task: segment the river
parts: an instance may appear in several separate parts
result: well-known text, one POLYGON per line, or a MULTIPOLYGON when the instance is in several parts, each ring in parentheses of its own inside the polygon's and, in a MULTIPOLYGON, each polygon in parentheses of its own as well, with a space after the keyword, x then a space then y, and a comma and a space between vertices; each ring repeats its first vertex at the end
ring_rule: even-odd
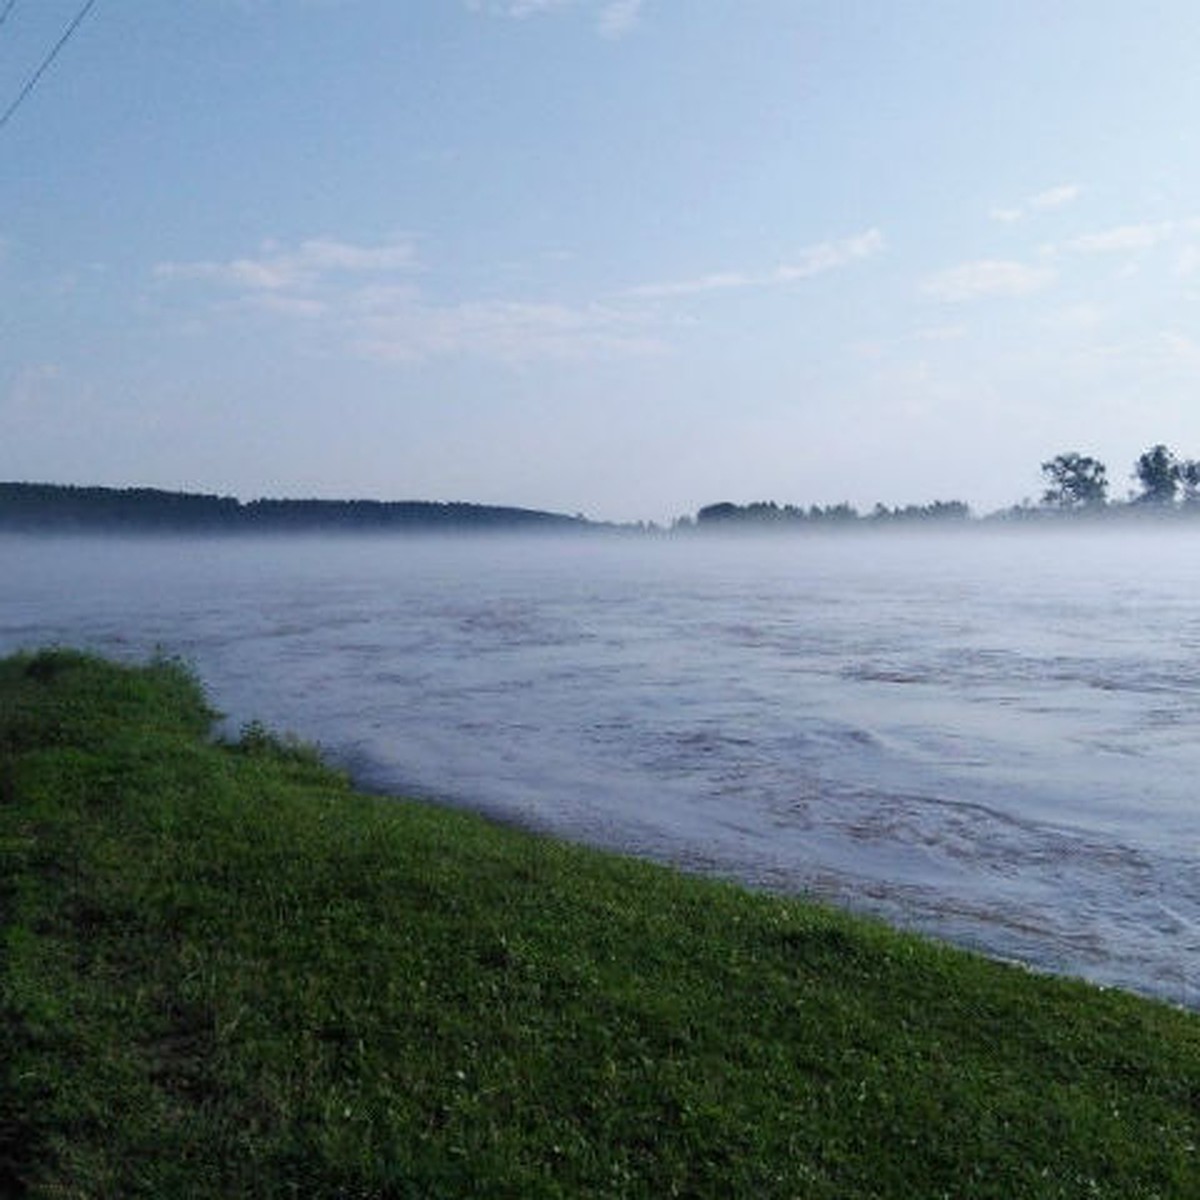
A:
POLYGON ((1075 975, 1200 1007, 1200 531, 975 532, 799 535, 770 538, 647 537, 133 538, 0 536, 0 651, 64 642, 135 660, 159 649, 193 662, 232 730, 253 717, 317 742, 368 786, 474 807, 549 832, 786 892, 804 892, 1042 970, 1075 975))

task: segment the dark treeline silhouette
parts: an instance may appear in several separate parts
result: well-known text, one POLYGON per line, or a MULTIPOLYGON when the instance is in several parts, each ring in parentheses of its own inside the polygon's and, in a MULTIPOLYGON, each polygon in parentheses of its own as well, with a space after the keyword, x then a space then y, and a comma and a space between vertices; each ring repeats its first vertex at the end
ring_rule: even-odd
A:
MULTIPOLYGON (((1074 451, 1065 451, 1040 464, 1046 487, 1038 503, 1026 501, 981 517, 984 522, 1024 521, 1051 522, 1068 517, 1113 520, 1153 517, 1200 517, 1200 459, 1182 459, 1160 442, 1136 458, 1130 478, 1137 485, 1124 500, 1110 501, 1108 470, 1100 459, 1074 451)), ((882 503, 862 515, 849 503, 808 507, 764 501, 741 505, 726 501, 703 506, 693 518, 679 518, 674 529, 738 530, 864 527, 975 522, 967 504, 958 500, 890 508, 882 503)))
MULTIPOLYGON (((528 509, 457 502, 293 499, 258 499, 244 503, 233 497, 139 488, 111 488, 0 481, 0 530, 54 531, 275 532, 369 531, 394 532, 622 530, 628 532, 658 532, 654 524, 616 525, 588 521, 583 517, 528 509)), ((863 514, 847 502, 823 507, 760 501, 742 505, 727 501, 705 505, 692 517, 678 518, 673 530, 783 530, 972 525, 983 522, 1045 522, 1082 518, 1111 520, 1156 517, 1200 517, 1200 459, 1182 459, 1160 442, 1136 458, 1130 478, 1136 485, 1123 500, 1109 500, 1109 472, 1099 458, 1067 450, 1040 464, 1046 487, 1038 502, 1027 500, 976 520, 965 502, 954 500, 890 507, 881 503, 863 514)))
POLYGON ((0 528, 14 530, 196 531, 311 532, 338 530, 415 532, 432 531, 560 530, 598 528, 583 518, 520 508, 460 503, 405 501, 260 499, 245 503, 231 497, 137 488, 121 489, 10 482, 0 484, 0 528))
MULTIPOLYGON (((928 504, 890 508, 878 503, 870 513, 861 516, 851 504, 845 503, 823 507, 815 505, 807 508, 791 505, 780 506, 774 502, 757 502, 746 505, 722 502, 703 507, 696 514, 694 527, 709 529, 758 528, 795 529, 810 527, 845 527, 849 525, 892 525, 966 520, 971 516, 968 505, 960 501, 935 501, 928 504)), ((691 526, 691 521, 677 522, 677 528, 691 526)))

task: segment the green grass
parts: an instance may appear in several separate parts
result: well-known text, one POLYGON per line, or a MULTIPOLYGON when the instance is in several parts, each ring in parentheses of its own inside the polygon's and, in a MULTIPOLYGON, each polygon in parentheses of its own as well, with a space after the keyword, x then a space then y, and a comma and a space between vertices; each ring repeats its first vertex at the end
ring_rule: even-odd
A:
POLYGON ((190 673, 170 661, 127 669, 69 651, 48 651, 0 661, 0 1008, 4 1033, 0 1111, 0 1195, 47 1197, 1005 1197, 1194 1197, 1200 1195, 1200 1018, 1156 1003, 1004 966, 799 901, 774 898, 544 839, 444 808, 359 795, 311 751, 252 726, 235 745, 211 741, 212 714, 190 673))

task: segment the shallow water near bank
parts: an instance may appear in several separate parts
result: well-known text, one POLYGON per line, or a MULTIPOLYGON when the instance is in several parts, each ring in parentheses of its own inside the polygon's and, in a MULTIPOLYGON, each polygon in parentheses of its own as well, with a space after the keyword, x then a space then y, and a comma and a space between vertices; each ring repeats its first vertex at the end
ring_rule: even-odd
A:
POLYGON ((317 741, 372 788, 428 794, 571 837, 782 890, 810 892, 992 953, 1196 1006, 1200 926, 1200 533, 1181 532, 804 536, 731 541, 702 538, 413 538, 137 539, 0 537, 0 651, 60 641, 134 659, 158 649, 192 660, 232 727, 254 717, 317 741))

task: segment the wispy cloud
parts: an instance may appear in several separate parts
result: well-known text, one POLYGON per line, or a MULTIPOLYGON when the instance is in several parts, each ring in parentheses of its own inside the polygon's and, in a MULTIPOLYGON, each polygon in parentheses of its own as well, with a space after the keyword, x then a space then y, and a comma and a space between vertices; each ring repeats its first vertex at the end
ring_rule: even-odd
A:
POLYGON ((477 13, 516 20, 524 20, 561 10, 574 9, 590 13, 597 31, 601 36, 611 39, 618 39, 628 34, 637 26, 646 0, 465 0, 468 10, 477 13))
POLYGON ((1122 225, 1098 232, 1077 237, 1063 244, 1063 249, 1085 253, 1105 253, 1138 251, 1148 249, 1160 244, 1172 237, 1178 226, 1172 221, 1163 221, 1122 225))
POLYGON ((1081 192, 1081 188, 1075 184, 1065 184, 1050 188, 1031 197, 1027 202, 1027 207, 1033 210, 1044 210, 1061 208, 1077 199, 1081 192))
POLYGON ((1075 201, 1081 193, 1081 187, 1074 183, 1057 185, 1030 196, 1015 205, 994 207, 990 215, 995 220, 1007 223, 1018 222, 1033 213, 1062 208, 1075 201))
POLYGON ((575 0, 467 0, 467 7, 470 11, 521 20, 572 4, 575 0))
POLYGON ((600 8, 596 23, 598 31, 605 37, 615 39, 625 36, 637 26, 643 5, 643 0, 610 0, 600 8))
POLYGON ((1165 331, 1159 335, 1159 344, 1163 354, 1169 361, 1195 371, 1200 371, 1200 344, 1193 338, 1177 331, 1165 331))
POLYGON ((291 249, 268 242, 258 256, 216 261, 171 262, 159 264, 153 272, 160 281, 178 286, 198 282, 223 293, 217 310, 267 315, 289 321, 315 322, 333 342, 359 356, 395 362, 414 362, 451 355, 473 355, 510 362, 544 359, 577 359, 658 352, 663 344, 645 330, 644 319, 614 307, 521 300, 472 300, 438 303, 426 298, 410 276, 417 260, 410 241, 400 240, 374 245, 357 245, 331 238, 317 238, 291 249))
POLYGON ((916 330, 912 336, 912 340, 919 342, 948 342, 962 340, 967 334, 967 326, 960 323, 925 327, 916 330))
POLYGON ((188 279, 208 281, 218 285, 261 291, 283 291, 311 287, 330 272, 351 273, 375 273, 409 269, 417 263, 414 246, 409 239, 394 240, 371 246, 360 246, 325 237, 305 241, 290 251, 273 242, 265 243, 259 255, 227 261, 163 262, 154 267, 156 276, 163 279, 188 279))
POLYGON ((926 279, 920 289, 925 295, 945 303, 961 303, 988 297, 1018 297, 1028 295, 1046 288, 1054 281, 1056 274, 1051 268, 1032 266, 1015 261, 987 259, 969 262, 944 270, 926 279))
POLYGON ((628 289, 625 294, 644 299, 659 299, 700 295, 706 293, 737 289, 775 287, 807 279, 877 254, 884 248, 885 240, 882 232, 875 228, 845 239, 823 242, 806 248, 792 261, 760 272, 728 271, 715 272, 683 280, 645 284, 628 289))

